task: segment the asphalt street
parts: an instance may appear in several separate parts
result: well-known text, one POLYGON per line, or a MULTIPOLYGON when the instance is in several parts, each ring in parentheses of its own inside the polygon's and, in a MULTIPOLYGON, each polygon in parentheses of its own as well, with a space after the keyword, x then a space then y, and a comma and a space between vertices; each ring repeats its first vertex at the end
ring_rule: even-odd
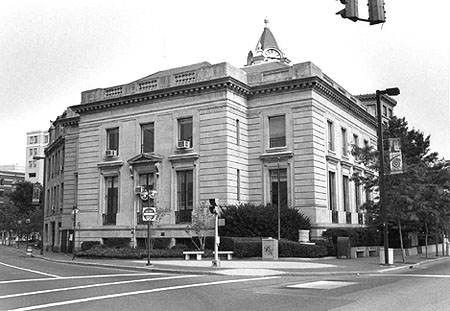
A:
POLYGON ((0 310, 206 310, 385 310, 450 310, 450 264, 447 259, 412 269, 395 272, 355 275, 286 276, 282 275, 264 276, 244 276, 156 273, 118 269, 96 266, 82 266, 49 261, 30 257, 22 253, 4 248, 0 249, 0 310))

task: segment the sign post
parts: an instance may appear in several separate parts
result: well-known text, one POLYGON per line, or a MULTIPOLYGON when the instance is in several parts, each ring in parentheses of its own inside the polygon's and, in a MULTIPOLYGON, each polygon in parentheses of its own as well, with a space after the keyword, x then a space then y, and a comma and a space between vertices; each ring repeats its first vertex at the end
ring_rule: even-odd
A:
POLYGON ((147 249, 148 253, 147 260, 147 266, 151 266, 150 257, 151 259, 150 250, 150 243, 151 231, 150 226, 151 228, 151 222, 155 221, 156 217, 156 209, 153 207, 148 207, 143 210, 143 221, 147 222, 147 249))

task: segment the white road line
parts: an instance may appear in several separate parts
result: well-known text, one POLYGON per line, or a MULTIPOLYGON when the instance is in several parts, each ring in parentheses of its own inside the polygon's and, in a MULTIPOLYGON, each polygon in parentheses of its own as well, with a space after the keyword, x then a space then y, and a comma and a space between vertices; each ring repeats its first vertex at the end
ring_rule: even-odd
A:
POLYGON ((311 282, 303 283, 285 286, 289 288, 308 289, 319 289, 328 290, 335 289, 339 288, 356 284, 358 284, 357 282, 339 281, 315 281, 311 282))
POLYGON ((50 278, 28 279, 18 279, 14 280, 0 281, 0 285, 3 284, 19 283, 26 282, 38 282, 47 281, 66 280, 87 279, 104 278, 119 277, 140 276, 160 275, 164 273, 154 273, 149 272, 145 273, 138 273, 116 274, 96 275, 74 276, 62 277, 54 278, 50 278))
POLYGON ((369 274, 369 276, 386 277, 386 276, 391 277, 401 277, 420 278, 450 278, 450 275, 439 275, 421 274, 386 274, 382 273, 384 274, 369 274))
POLYGON ((12 268, 16 269, 33 273, 47 276, 55 278, 59 278, 61 276, 46 273, 34 270, 32 270, 15 266, 0 262, 0 266, 1 265, 12 268))
POLYGON ((191 284, 174 286, 168 287, 158 288, 147 290, 114 294, 108 295, 91 297, 87 298, 77 299, 59 302, 45 304, 25 307, 16 309, 12 309, 8 311, 27 311, 40 309, 74 304, 87 302, 101 300, 123 297, 129 296, 161 292, 181 289, 198 287, 224 284, 255 281, 264 280, 274 279, 280 277, 274 276, 272 277, 266 277, 228 280, 210 282, 191 284))
POLYGON ((127 284, 143 282, 154 281, 166 280, 184 278, 193 277, 197 277, 193 275, 180 275, 178 276, 165 277, 157 278, 151 278, 135 280, 131 280, 114 282, 95 284, 77 286, 62 288, 58 288, 54 289, 37 291, 33 292, 25 292, 16 294, 12 294, 1 296, 0 295, 0 299, 15 298, 24 296, 43 294, 55 292, 75 290, 82 289, 98 287, 127 284))

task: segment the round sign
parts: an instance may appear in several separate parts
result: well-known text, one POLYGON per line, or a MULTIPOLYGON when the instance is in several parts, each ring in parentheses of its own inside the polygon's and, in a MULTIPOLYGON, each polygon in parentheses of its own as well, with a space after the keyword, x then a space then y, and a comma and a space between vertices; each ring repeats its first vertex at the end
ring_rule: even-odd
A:
POLYGON ((154 221, 156 218, 156 209, 152 207, 150 208, 145 208, 143 211, 143 221, 154 221))

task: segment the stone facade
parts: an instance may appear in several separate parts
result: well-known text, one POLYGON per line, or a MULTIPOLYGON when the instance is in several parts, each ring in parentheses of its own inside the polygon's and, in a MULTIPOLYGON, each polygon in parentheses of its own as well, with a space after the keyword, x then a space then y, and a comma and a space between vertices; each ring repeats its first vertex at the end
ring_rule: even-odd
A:
MULTIPOLYGON (((311 239, 320 238, 322 232, 331 227, 359 227, 365 224, 364 212, 359 207, 367 198, 368 194, 350 179, 353 173, 374 174, 355 160, 351 154, 352 145, 376 145, 377 139, 376 133, 377 123, 371 107, 374 103, 374 94, 353 96, 310 62, 289 65, 283 53, 275 60, 273 54, 260 50, 257 63, 253 58, 245 68, 238 68, 226 63, 212 64, 205 62, 159 72, 130 83, 82 92, 80 104, 69 108, 77 117, 58 120, 64 127, 64 194, 61 220, 46 217, 46 223, 60 223, 59 231, 68 231, 59 237, 61 247, 69 248, 68 236, 73 228, 70 212, 74 206, 78 207, 76 248, 86 240, 102 240, 115 237, 129 238, 133 246, 143 245, 147 233, 145 224, 142 220, 142 211, 146 206, 156 205, 159 213, 165 212, 153 226, 152 236, 172 239, 189 237, 184 228, 190 223, 192 211, 212 198, 218 199, 221 205, 238 203, 277 204, 296 209, 310 217, 312 224, 311 239), (146 197, 153 191, 158 192, 154 202, 146 197)), ((387 96, 382 99, 387 111, 392 110, 396 102, 387 96)), ((47 150, 47 158, 56 147, 54 142, 47 150)), ((279 50, 275 41, 267 49, 279 50)), ((48 201, 51 197, 50 184, 47 188, 48 201)), ((55 236, 50 229, 46 234, 55 236)), ((266 41, 257 46, 262 49, 266 41)))

